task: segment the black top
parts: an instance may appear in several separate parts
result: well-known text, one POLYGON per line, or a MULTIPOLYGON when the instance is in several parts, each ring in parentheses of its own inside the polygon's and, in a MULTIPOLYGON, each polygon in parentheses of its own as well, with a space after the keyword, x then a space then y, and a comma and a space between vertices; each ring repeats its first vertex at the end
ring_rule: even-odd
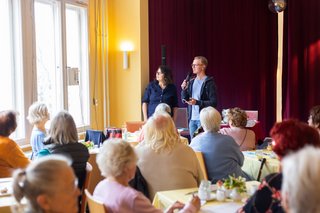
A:
MULTIPOLYGON (((199 110, 209 106, 216 107, 217 105, 217 88, 213 78, 208 76, 202 85, 200 93, 200 100, 197 100, 196 105, 199 105, 199 110)), ((192 92, 193 84, 195 79, 192 79, 189 83, 188 88, 186 89, 181 91, 181 96, 182 100, 186 100, 187 102, 192 96, 192 92)), ((189 120, 191 119, 192 111, 192 106, 188 104, 188 114, 189 120)))
POLYGON ((243 210, 244 212, 249 213, 256 213, 271 212, 284 213, 284 211, 281 205, 281 193, 282 177, 282 173, 274 173, 265 177, 258 189, 248 200, 246 204, 244 205, 243 210))
POLYGON ((83 184, 85 180, 86 172, 86 164, 89 158, 89 154, 88 149, 82 144, 77 142, 75 143, 70 143, 61 145, 53 144, 49 147, 48 148, 50 152, 50 153, 55 154, 63 154, 63 155, 71 158, 72 160, 72 167, 78 179, 78 185, 79 189, 82 189, 83 184))
POLYGON ((150 82, 145 90, 144 95, 142 99, 142 103, 148 103, 147 112, 148 119, 154 113, 155 109, 159 103, 165 103, 169 105, 170 106, 172 115, 173 115, 173 108, 178 106, 178 102, 177 91, 176 86, 173 84, 168 84, 162 91, 162 89, 159 85, 158 81, 154 80, 155 81, 150 82))

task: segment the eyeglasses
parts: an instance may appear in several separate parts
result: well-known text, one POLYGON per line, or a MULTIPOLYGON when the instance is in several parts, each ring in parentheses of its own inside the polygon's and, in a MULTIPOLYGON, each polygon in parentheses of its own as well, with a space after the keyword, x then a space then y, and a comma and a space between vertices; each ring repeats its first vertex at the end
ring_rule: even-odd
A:
POLYGON ((193 68, 201 66, 203 66, 203 64, 191 64, 192 69, 193 68))
POLYGON ((161 71, 157 71, 156 74, 159 75, 163 74, 161 71))

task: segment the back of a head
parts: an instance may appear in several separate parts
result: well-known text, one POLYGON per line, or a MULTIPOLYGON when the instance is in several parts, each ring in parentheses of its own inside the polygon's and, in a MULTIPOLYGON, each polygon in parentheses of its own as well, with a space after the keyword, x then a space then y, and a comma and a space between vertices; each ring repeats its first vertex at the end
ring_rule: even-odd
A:
POLYGON ((220 128, 221 120, 221 114, 214 108, 210 106, 209 107, 203 108, 200 112, 200 121, 201 125, 206 132, 218 132, 220 128))
POLYGON ((5 137, 9 137, 10 134, 15 131, 16 127, 17 127, 17 122, 16 120, 17 112, 16 112, 12 110, 6 110, 0 112, 0 135, 5 137))
POLYGON ((111 176, 116 177, 121 176, 127 164, 133 161, 137 161, 137 157, 134 151, 134 150, 129 143, 121 139, 109 139, 104 142, 102 148, 100 148, 100 150, 96 160, 102 175, 106 177, 111 176))
POLYGON ((154 151, 158 152, 165 151, 169 151, 169 152, 173 149, 175 145, 180 139, 178 134, 174 123, 170 115, 168 114, 154 114, 154 115, 150 117, 144 127, 144 143, 145 143, 151 147, 154 151))
POLYGON ((49 114, 48 110, 47 105, 41 102, 34 102, 29 108, 28 114, 27 118, 32 125, 36 124, 46 119, 48 120, 49 118, 49 114))
POLYGON ((71 115, 66 111, 61 111, 52 119, 50 128, 49 132, 49 136, 51 141, 56 144, 63 144, 74 143, 78 142, 78 136, 76 126, 74 121, 71 115))
POLYGON ((227 113, 228 119, 229 120, 230 120, 232 124, 232 126, 244 128, 246 126, 247 122, 247 115, 245 111, 237 107, 236 107, 228 110, 228 115, 227 113))
POLYGON ((318 127, 316 128, 320 129, 320 105, 319 105, 312 107, 310 111, 310 115, 309 115, 313 126, 318 127))
POLYGON ((301 122, 297 120, 289 119, 291 120, 286 120, 275 124, 272 128, 269 135, 273 138, 274 142, 272 150, 281 158, 290 153, 299 150, 305 146, 308 145, 316 147, 320 147, 320 138, 319 134, 316 130, 305 123, 301 122))
POLYGON ((24 197, 28 200, 27 207, 31 212, 43 212, 37 201, 37 197, 42 194, 52 195, 56 188, 58 183, 61 178, 61 172, 67 168, 71 166, 71 161, 65 157, 58 155, 50 155, 31 162, 31 163, 25 170, 21 169, 16 170, 13 175, 13 192, 14 196, 19 203, 24 197))
POLYGON ((319 181, 320 173, 320 149, 308 146, 291 155, 285 157, 282 162, 283 181, 282 186, 282 194, 286 203, 290 213, 297 213, 301 212, 308 213, 320 212, 320 193, 319 195, 320 187, 319 181))
POLYGON ((161 113, 159 114, 164 113, 168 113, 170 116, 171 112, 171 109, 169 105, 165 103, 160 103, 160 105, 159 103, 155 109, 155 112, 153 112, 157 114, 161 113))

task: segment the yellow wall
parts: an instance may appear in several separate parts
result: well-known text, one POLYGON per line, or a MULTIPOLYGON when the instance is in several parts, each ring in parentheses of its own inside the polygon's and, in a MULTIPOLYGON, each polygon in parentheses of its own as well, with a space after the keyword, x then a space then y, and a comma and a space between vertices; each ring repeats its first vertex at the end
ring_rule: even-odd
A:
POLYGON ((108 43, 107 80, 108 93, 105 100, 109 101, 109 113, 108 117, 110 122, 109 125, 119 127, 126 121, 132 121, 141 120, 141 95, 148 81, 148 66, 149 62, 148 55, 148 0, 107 0, 107 5, 108 29, 107 33, 108 37, 108 43), (129 53, 129 68, 125 71, 122 66, 123 60, 123 54, 120 49, 120 43, 123 41, 131 41, 133 44, 134 50, 129 53))

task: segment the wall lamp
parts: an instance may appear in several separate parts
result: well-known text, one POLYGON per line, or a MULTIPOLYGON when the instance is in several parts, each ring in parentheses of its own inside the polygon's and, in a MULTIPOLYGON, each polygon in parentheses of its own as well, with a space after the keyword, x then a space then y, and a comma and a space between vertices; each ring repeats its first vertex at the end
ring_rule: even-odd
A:
POLYGON ((133 51, 133 44, 131 42, 125 41, 120 44, 120 48, 122 52, 123 50, 123 69, 128 69, 129 67, 129 60, 128 56, 129 52, 128 54, 129 51, 133 51))

